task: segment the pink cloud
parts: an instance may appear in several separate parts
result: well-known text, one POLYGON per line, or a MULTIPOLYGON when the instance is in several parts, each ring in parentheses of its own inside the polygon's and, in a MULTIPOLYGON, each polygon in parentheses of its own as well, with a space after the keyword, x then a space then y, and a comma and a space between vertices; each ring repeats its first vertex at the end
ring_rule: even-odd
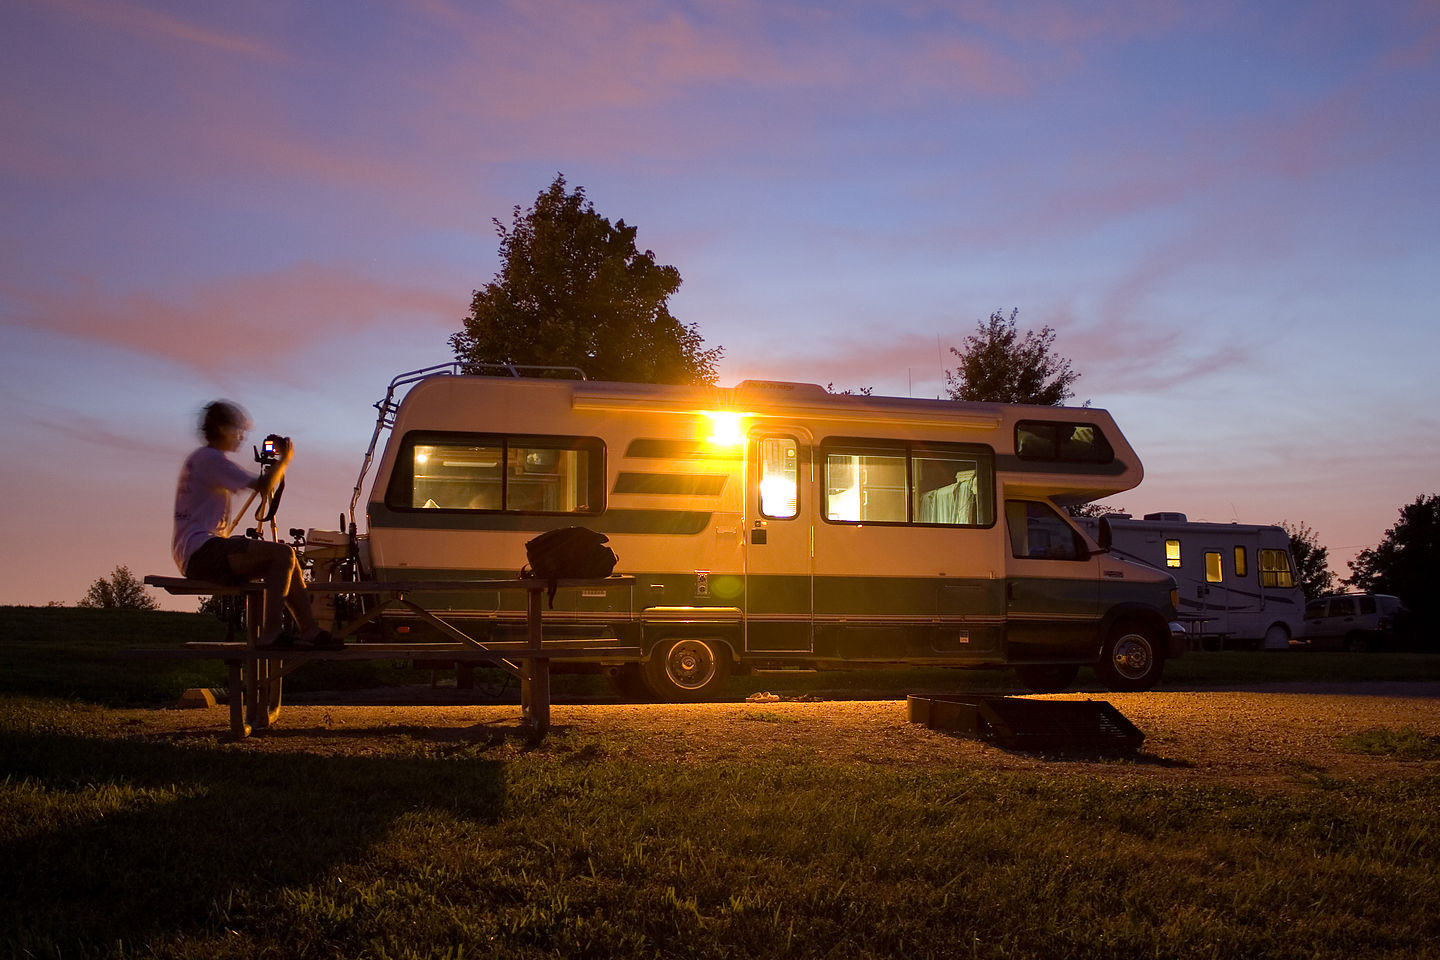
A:
POLYGON ((459 326, 467 304, 464 296, 445 296, 428 289, 390 283, 346 269, 304 263, 277 273, 221 278, 176 291, 115 294, 81 279, 64 291, 13 289, 4 291, 15 305, 10 320, 18 325, 112 345, 171 360, 207 372, 295 352, 326 341, 351 337, 364 330, 393 325, 434 325, 438 352, 444 352, 445 337, 459 326))
POLYGON ((188 47, 203 48, 208 54, 221 53, 272 63, 286 59, 286 55, 274 46, 257 38, 200 25, 146 7, 110 0, 45 0, 43 7, 62 11, 77 19, 110 30, 117 30, 143 40, 175 42, 188 47))

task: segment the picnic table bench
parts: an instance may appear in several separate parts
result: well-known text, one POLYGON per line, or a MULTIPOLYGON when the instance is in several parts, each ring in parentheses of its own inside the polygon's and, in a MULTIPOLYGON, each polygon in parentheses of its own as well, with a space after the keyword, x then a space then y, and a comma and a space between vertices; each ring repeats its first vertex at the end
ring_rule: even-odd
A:
MULTIPOLYGON (((144 583, 176 595, 239 597, 245 604, 245 639, 241 641, 187 643, 179 648, 130 650, 130 656, 173 659, 218 659, 228 664, 230 679, 230 726, 237 740, 274 723, 279 716, 283 677, 307 663, 318 660, 443 659, 461 664, 492 663, 520 678, 522 718, 543 735, 550 722, 550 661, 570 659, 617 663, 641 661, 641 648, 606 639, 546 640, 544 633, 543 599, 550 586, 549 581, 525 578, 480 580, 317 582, 306 585, 311 594, 362 595, 374 601, 371 608, 340 625, 334 635, 345 640, 392 607, 403 607, 450 638, 452 642, 394 643, 353 643, 336 650, 257 648, 264 589, 260 582, 229 585, 178 577, 146 575, 144 583), (478 640, 410 598, 412 594, 448 593, 477 590, 526 592, 526 628, 523 640, 478 640)), ((612 576, 607 578, 558 580, 557 588, 632 588, 634 576, 612 576)))

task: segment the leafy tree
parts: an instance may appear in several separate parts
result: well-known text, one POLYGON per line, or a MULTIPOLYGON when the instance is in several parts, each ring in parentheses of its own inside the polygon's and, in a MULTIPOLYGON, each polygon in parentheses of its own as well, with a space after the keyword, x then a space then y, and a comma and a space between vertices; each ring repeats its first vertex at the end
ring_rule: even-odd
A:
POLYGON ((1055 331, 1047 325, 1039 331, 1027 330, 1022 337, 1016 329, 1017 308, 1006 318, 998 309, 985 321, 978 322, 976 332, 966 338, 960 348, 950 347, 959 364, 957 371, 946 371, 947 390, 950 399, 1047 405, 1060 405, 1073 396, 1073 385, 1080 375, 1072 369, 1069 360, 1054 353, 1055 331))
POLYGON ((469 372, 484 372, 478 364, 499 363, 576 366, 595 379, 669 383, 714 383, 723 348, 704 349, 696 324, 684 325, 669 313, 668 299, 682 284, 676 267, 657 264, 653 251, 638 252, 635 243, 637 228, 599 216, 580 187, 567 193, 565 177, 559 175, 524 214, 516 205, 510 228, 493 219, 500 241, 501 270, 483 290, 476 291, 462 330, 449 338, 456 357, 469 372))
POLYGON ((152 610, 158 608, 158 603, 145 592, 145 588, 126 565, 116 566, 110 578, 100 578, 93 582, 85 596, 76 605, 83 608, 152 610))
POLYGON ((1081 504, 1066 506, 1066 512, 1073 517, 1082 517, 1099 518, 1114 514, 1125 514, 1126 511, 1123 506, 1116 506, 1104 505, 1097 502, 1089 502, 1081 504))
POLYGON ((1301 587, 1306 601, 1312 600, 1331 592, 1335 576, 1328 567, 1328 548, 1319 545, 1315 531, 1302 523, 1293 525, 1284 521, 1280 525, 1289 535, 1289 551, 1296 566, 1295 575, 1297 584, 1301 587))
POLYGON ((1440 603, 1433 586, 1440 581, 1440 495, 1418 496, 1414 502, 1401 508, 1399 521, 1386 531, 1380 544, 1375 549, 1366 549, 1348 564, 1352 574, 1343 582, 1367 592, 1393 594, 1424 623, 1432 626, 1440 621, 1440 603))

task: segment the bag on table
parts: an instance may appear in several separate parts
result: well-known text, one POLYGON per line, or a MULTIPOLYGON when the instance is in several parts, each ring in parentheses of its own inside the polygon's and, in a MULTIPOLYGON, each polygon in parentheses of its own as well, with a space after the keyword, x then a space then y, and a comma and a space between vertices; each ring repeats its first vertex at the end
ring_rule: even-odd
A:
POLYGON ((552 607, 558 579, 591 579, 609 577, 613 571, 618 559, 613 550, 606 545, 608 536, 579 526, 572 526, 545 532, 526 543, 528 564, 520 571, 520 577, 540 579, 548 582, 548 602, 552 607))

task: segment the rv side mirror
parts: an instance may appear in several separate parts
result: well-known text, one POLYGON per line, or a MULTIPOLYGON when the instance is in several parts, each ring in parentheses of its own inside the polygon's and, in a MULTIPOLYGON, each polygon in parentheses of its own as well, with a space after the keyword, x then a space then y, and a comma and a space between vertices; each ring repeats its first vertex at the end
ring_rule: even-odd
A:
POLYGON ((1099 525, 1097 541, 1099 546, 1099 552, 1104 553, 1110 552, 1112 544, 1112 533, 1110 524, 1108 518, 1102 517, 1099 521, 1099 525))

